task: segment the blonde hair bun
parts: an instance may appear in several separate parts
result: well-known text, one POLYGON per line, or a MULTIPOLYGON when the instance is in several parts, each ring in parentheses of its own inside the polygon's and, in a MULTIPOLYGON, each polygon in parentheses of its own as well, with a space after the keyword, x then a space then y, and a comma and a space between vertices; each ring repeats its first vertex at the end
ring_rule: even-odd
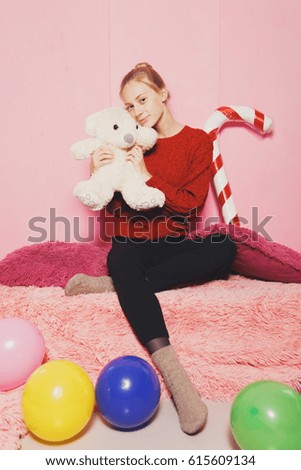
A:
POLYGON ((134 68, 136 69, 139 68, 144 67, 148 67, 152 68, 152 66, 146 62, 143 62, 136 64, 134 68))

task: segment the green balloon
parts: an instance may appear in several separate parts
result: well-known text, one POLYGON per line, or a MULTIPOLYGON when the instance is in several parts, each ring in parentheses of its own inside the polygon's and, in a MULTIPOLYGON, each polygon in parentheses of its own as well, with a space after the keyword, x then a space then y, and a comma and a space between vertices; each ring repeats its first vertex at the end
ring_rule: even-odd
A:
POLYGON ((232 432, 235 439, 240 448, 244 450, 301 450, 301 395, 292 388, 279 382, 271 381, 259 381, 250 384, 241 390, 233 401, 230 418, 232 432))

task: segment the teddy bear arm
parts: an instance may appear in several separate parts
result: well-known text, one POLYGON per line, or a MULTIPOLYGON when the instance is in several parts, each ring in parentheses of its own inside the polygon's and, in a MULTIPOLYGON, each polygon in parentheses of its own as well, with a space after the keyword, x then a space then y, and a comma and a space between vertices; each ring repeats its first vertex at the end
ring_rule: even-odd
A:
POLYGON ((95 149, 101 145, 100 139, 96 138, 87 138, 89 139, 84 139, 75 143, 71 146, 70 150, 72 154, 75 159, 86 159, 95 149))

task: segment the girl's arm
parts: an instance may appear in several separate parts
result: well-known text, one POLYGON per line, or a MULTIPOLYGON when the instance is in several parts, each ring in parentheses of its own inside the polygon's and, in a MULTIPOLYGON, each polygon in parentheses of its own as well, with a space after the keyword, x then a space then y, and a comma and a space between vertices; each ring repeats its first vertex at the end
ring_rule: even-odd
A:
POLYGON ((211 169, 213 145, 209 137, 197 146, 189 171, 189 174, 180 187, 176 187, 164 180, 160 177, 155 175, 146 181, 146 185, 157 188, 165 194, 166 199, 164 207, 166 209, 172 213, 176 213, 186 215, 194 208, 202 206, 205 202, 209 189, 210 182, 212 178, 211 169))

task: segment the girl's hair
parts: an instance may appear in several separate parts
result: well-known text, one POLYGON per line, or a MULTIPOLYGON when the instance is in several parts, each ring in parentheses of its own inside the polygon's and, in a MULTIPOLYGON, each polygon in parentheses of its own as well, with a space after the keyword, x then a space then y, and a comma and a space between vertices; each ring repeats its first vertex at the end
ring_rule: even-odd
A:
POLYGON ((143 63, 138 63, 135 67, 126 74, 123 79, 120 86, 120 95, 121 95, 124 87, 127 83, 133 79, 145 83, 157 92, 164 88, 165 88, 165 84, 162 78, 158 73, 151 65, 145 62, 141 62, 143 63))

